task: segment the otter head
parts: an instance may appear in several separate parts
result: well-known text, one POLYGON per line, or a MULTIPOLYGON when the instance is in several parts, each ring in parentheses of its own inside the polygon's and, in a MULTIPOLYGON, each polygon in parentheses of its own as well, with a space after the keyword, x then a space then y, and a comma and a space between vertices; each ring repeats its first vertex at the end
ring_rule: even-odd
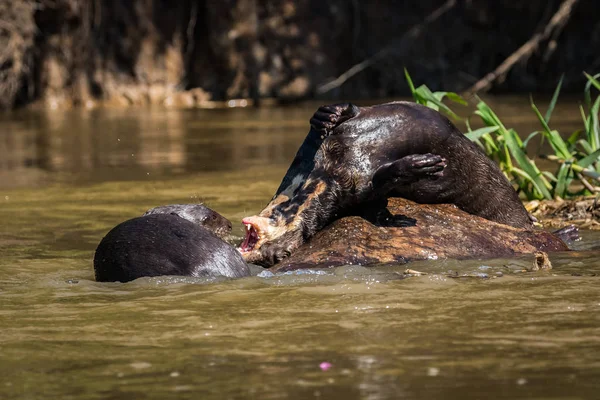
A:
POLYGON ((311 237, 328 222, 335 204, 336 193, 333 189, 338 185, 331 185, 322 171, 316 171, 296 190, 290 191, 286 190, 278 194, 259 215, 247 217, 242 220, 246 230, 246 237, 238 249, 246 261, 266 266, 271 266, 287 256, 311 237), (290 198, 287 193, 293 193, 290 198))
POLYGON ((300 215, 293 212, 297 211, 297 207, 290 207, 290 199, 284 192, 275 197, 259 215, 251 216, 243 218, 242 222, 245 227, 245 238, 238 249, 242 255, 245 261, 266 266, 272 265, 281 259, 288 255, 295 243, 290 238, 298 236, 295 233, 300 231, 300 226, 301 220, 300 215))
POLYGON ((223 238, 230 234, 232 227, 231 222, 217 212, 202 204, 175 204, 156 207, 149 210, 142 215, 163 214, 167 214, 176 215, 193 223, 200 225, 213 232, 218 238, 223 238))

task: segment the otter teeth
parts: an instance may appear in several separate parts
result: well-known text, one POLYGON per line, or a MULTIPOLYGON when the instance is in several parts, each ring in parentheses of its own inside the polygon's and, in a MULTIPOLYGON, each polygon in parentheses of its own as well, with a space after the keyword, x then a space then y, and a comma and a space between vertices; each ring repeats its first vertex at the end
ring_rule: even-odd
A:
POLYGON ((244 224, 246 229, 247 234, 251 235, 252 233, 256 238, 258 241, 260 238, 258 231, 252 224, 244 224))

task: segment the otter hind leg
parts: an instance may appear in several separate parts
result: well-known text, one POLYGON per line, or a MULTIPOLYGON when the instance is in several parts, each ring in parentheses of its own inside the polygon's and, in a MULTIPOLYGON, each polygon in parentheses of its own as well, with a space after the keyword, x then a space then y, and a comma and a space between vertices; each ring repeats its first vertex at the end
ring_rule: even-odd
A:
POLYGON ((435 154, 428 153, 426 154, 412 154, 399 159, 393 162, 385 164, 376 170, 372 178, 373 188, 378 192, 382 191, 386 192, 399 185, 407 185, 425 178, 441 177, 447 164, 444 158, 435 154))
POLYGON ((334 128, 343 122, 358 115, 360 111, 358 107, 350 103, 345 103, 341 104, 338 104, 322 106, 318 109, 310 120, 311 127, 316 130, 322 132, 323 137, 330 136, 334 128))

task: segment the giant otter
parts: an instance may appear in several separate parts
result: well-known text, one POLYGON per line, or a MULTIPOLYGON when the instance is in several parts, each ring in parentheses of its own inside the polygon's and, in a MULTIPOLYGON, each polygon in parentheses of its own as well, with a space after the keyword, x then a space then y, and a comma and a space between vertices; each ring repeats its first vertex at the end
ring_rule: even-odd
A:
POLYGON ((189 221, 207 228, 220 238, 227 236, 231 231, 232 227, 231 222, 217 212, 202 204, 173 204, 171 205, 167 205, 155 207, 145 212, 143 216, 155 214, 170 214, 178 216, 189 221))
POLYGON ((256 216, 244 218, 246 237, 240 247, 244 260, 268 266, 278 262, 332 221, 346 215, 361 215, 370 209, 385 210, 385 198, 397 196, 421 203, 451 203, 469 213, 486 219, 520 228, 532 228, 532 221, 512 186, 496 165, 443 115, 427 107, 409 102, 394 102, 370 107, 358 107, 351 104, 344 104, 320 107, 311 120, 311 129, 271 202, 256 216))
POLYGON ((231 231, 231 222, 206 206, 196 204, 163 206, 149 210, 144 216, 125 221, 114 228, 102 239, 95 252, 94 261, 95 277, 97 281, 110 282, 118 281, 127 282, 143 276, 178 275, 200 277, 216 277, 221 276, 235 278, 251 275, 249 268, 237 250, 220 238, 231 231))

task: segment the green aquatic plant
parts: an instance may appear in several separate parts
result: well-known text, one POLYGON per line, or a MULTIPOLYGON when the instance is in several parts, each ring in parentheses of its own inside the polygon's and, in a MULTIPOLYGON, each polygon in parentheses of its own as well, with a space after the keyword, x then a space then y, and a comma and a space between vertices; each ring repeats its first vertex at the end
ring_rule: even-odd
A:
MULTIPOLYGON (((486 102, 477 97, 476 111, 465 120, 467 131, 466 136, 480 147, 492 159, 497 162, 504 173, 517 187, 518 191, 528 200, 541 199, 566 198, 600 192, 600 130, 599 126, 600 94, 592 102, 592 88, 600 90, 600 74, 593 76, 585 74, 588 81, 584 90, 584 104, 580 106, 584 128, 569 135, 567 139, 556 130, 550 128, 550 120, 559 98, 562 82, 562 77, 554 92, 546 113, 543 115, 531 98, 531 107, 541 125, 541 129, 530 134, 524 140, 513 128, 507 128, 498 116, 486 102), (540 147, 547 140, 554 153, 547 155, 537 153, 533 158, 528 155, 527 144, 540 134, 540 147), (539 169, 535 162, 536 157, 556 162, 557 168, 554 172, 539 169), (483 127, 473 130, 470 123, 471 117, 476 117, 483 123, 483 127)), ((405 70, 406 79, 415 101, 444 113, 454 119, 461 119, 443 100, 446 99, 453 103, 467 105, 466 100, 455 92, 432 92, 425 84, 416 88, 408 72, 405 70)))

